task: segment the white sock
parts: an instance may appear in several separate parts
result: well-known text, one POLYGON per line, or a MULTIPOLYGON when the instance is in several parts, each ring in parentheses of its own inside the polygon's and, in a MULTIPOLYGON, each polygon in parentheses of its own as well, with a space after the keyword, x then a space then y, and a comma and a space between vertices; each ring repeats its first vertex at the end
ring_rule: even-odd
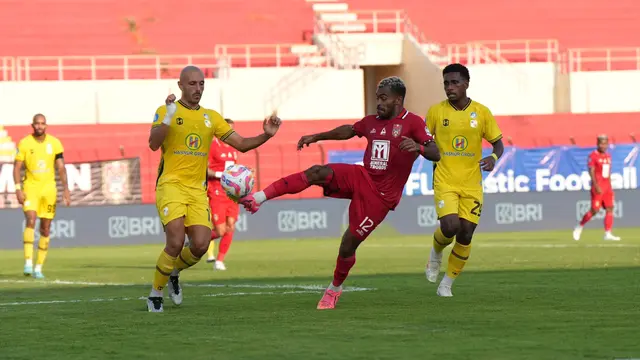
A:
POLYGON ((432 246, 431 253, 431 258, 438 259, 438 258, 441 259, 442 257, 442 252, 437 252, 435 248, 433 247, 432 246))
POLYGON ((440 286, 447 286, 451 287, 455 279, 453 278, 451 278, 447 275, 445 275, 442 280, 440 284, 440 286))
POLYGON ((25 266, 30 267, 32 267, 33 266, 32 259, 27 259, 29 260, 25 260, 25 266))
POLYGON ((42 270, 42 264, 36 264, 35 268, 34 269, 35 272, 41 272, 42 270))
POLYGON ((253 196, 257 204, 259 205, 265 201, 267 200, 266 196, 263 191, 260 191, 255 193, 254 192, 253 196))
POLYGON ((150 293, 149 297, 163 297, 163 291, 159 291, 153 288, 152 289, 150 293))
POLYGON ((338 292, 342 291, 342 285, 335 287, 337 286, 334 286, 332 282, 331 282, 328 288, 330 290, 335 291, 333 292, 338 292))

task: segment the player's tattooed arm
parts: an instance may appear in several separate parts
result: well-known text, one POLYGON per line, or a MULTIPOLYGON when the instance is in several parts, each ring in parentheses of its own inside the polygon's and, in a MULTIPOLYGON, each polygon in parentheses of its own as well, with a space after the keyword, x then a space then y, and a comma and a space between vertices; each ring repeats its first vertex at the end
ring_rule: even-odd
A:
POLYGON ((347 140, 352 138, 357 135, 353 125, 346 124, 329 131, 311 135, 306 135, 300 138, 296 149, 300 150, 304 147, 316 142, 324 140, 347 140))
POLYGON ((24 203, 25 198, 21 185, 21 172, 24 162, 16 159, 14 162, 13 172, 13 176, 14 182, 16 189, 16 196, 19 203, 19 204, 23 205, 24 203))
POLYGON ((71 201, 70 198, 70 193, 68 185, 67 173, 66 168, 64 162, 63 153, 56 154, 55 162, 56 166, 63 188, 63 200, 66 206, 69 206, 71 201))

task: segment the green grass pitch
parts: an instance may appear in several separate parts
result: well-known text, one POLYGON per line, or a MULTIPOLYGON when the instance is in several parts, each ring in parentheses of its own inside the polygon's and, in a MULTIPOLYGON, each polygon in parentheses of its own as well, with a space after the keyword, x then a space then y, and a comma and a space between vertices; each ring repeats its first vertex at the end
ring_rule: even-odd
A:
POLYGON ((0 251, 0 359, 262 359, 537 359, 619 359, 640 358, 640 238, 638 229, 618 229, 622 242, 603 242, 601 230, 586 230, 580 243, 571 240, 571 232, 477 233, 467 268, 453 285, 454 298, 437 298, 436 285, 426 282, 423 269, 431 246, 431 234, 411 238, 388 233, 383 229, 359 248, 356 265, 345 284, 351 291, 343 293, 336 310, 315 310, 323 288, 331 281, 339 240, 319 240, 234 242, 227 258, 227 272, 215 272, 204 262, 182 273, 185 301, 177 308, 167 298, 164 314, 147 313, 145 300, 161 245, 52 249, 45 267, 46 282, 22 276, 22 251, 0 251))

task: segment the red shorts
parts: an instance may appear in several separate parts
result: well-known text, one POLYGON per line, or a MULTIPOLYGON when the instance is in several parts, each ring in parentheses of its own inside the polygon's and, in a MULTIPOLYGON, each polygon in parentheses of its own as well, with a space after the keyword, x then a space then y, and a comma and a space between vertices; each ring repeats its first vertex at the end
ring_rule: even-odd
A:
POLYGON ((359 165, 345 164, 327 164, 333 171, 333 177, 330 183, 324 186, 324 195, 329 197, 338 198, 351 199, 349 210, 349 227, 350 231, 355 237, 361 241, 365 240, 368 236, 384 219, 390 210, 382 201, 376 191, 365 168, 359 165))
POLYGON ((597 194, 592 188, 591 193, 591 205, 592 209, 599 210, 601 207, 606 208, 613 208, 614 204, 614 193, 612 189, 604 190, 601 194, 597 194))
POLYGON ((209 198, 209 204, 211 209, 211 213, 212 221, 213 225, 221 225, 226 223, 228 218, 232 218, 237 221, 239 214, 239 205, 228 198, 224 195, 220 195, 218 196, 214 196, 209 198))

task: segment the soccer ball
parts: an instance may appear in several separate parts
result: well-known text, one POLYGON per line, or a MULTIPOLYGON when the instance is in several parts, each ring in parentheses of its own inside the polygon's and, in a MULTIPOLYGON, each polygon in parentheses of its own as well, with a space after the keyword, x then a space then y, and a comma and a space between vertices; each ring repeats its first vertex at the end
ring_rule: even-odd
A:
POLYGON ((255 179, 252 170, 245 166, 236 164, 228 166, 223 172, 221 176, 221 185, 227 194, 228 197, 237 202, 241 198, 250 194, 253 188, 255 179))

